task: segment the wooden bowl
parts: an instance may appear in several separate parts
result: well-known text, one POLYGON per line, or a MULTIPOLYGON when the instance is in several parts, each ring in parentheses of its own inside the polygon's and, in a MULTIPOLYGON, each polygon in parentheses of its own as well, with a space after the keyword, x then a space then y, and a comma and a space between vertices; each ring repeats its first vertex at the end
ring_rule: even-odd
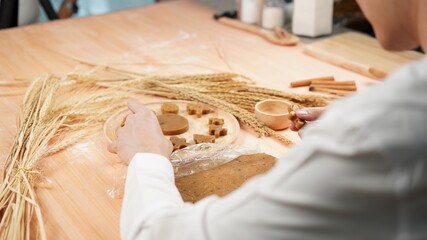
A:
POLYGON ((289 126, 290 122, 288 117, 289 113, 288 108, 291 104, 282 100, 272 99, 268 99, 258 102, 255 106, 255 116, 267 126, 275 130, 281 130, 285 129, 289 126))

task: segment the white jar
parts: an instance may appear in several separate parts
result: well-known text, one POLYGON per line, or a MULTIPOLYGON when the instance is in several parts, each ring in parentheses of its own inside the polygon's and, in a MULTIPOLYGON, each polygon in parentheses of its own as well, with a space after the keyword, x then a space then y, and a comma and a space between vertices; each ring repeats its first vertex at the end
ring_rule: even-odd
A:
POLYGON ((294 8, 292 26, 292 30, 294 34, 306 36, 313 37, 330 34, 332 33, 333 11, 333 0, 294 0, 294 8))
POLYGON ((285 5, 283 0, 264 0, 263 5, 261 16, 261 26, 264 28, 268 29, 272 29, 276 26, 281 27, 283 27, 285 23, 285 5))
POLYGON ((240 5, 239 10, 240 21, 245 22, 243 23, 253 24, 257 23, 258 19, 259 0, 240 0, 240 5))

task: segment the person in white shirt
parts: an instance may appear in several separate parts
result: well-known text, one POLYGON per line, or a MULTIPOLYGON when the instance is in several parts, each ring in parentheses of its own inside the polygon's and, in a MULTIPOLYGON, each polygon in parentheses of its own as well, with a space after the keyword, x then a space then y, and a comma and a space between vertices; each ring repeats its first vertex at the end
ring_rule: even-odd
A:
MULTIPOLYGON (((121 239, 196 239, 225 240, 229 239, 260 240, 281 239, 304 240, 323 239, 327 240, 366 239, 384 240, 397 239, 408 240, 427 239, 427 57, 395 72, 378 84, 362 92, 335 103, 322 114, 319 123, 305 127, 302 142, 292 147, 267 174, 253 178, 236 191, 223 198, 211 196, 194 204, 184 203, 174 183, 174 174, 168 158, 172 150, 171 144, 162 134, 154 114, 134 99, 127 103, 134 113, 128 117, 124 126, 118 130, 118 140, 109 146, 110 151, 116 153, 125 164, 129 164, 121 217, 121 239)), ((387 49, 396 50, 412 49, 419 44, 427 49, 427 0, 357 0, 362 9, 373 25, 380 43, 387 49)), ((318 117, 319 109, 303 109, 298 114, 302 118, 311 119, 318 117)))

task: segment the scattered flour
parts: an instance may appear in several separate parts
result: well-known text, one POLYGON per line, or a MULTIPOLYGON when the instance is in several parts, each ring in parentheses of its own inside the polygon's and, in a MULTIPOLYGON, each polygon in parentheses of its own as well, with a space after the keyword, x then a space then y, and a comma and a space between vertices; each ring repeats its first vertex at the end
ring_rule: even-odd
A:
POLYGON ((91 144, 89 143, 79 143, 72 146, 67 149, 69 151, 70 159, 71 160, 70 163, 73 164, 80 163, 84 163, 88 161, 92 161, 91 160, 90 156, 89 159, 87 156, 89 152, 90 154, 91 148, 91 144))

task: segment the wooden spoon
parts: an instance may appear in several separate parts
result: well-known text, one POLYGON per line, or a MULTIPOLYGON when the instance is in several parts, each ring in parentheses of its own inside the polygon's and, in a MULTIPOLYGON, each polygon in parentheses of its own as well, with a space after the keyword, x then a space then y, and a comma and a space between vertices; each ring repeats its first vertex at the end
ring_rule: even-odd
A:
POLYGON ((254 25, 247 24, 230 18, 224 17, 216 19, 221 23, 225 25, 229 26, 255 34, 260 36, 275 44, 289 46, 295 45, 299 42, 299 38, 296 36, 291 34, 284 29, 276 26, 273 31, 266 30, 254 25))

